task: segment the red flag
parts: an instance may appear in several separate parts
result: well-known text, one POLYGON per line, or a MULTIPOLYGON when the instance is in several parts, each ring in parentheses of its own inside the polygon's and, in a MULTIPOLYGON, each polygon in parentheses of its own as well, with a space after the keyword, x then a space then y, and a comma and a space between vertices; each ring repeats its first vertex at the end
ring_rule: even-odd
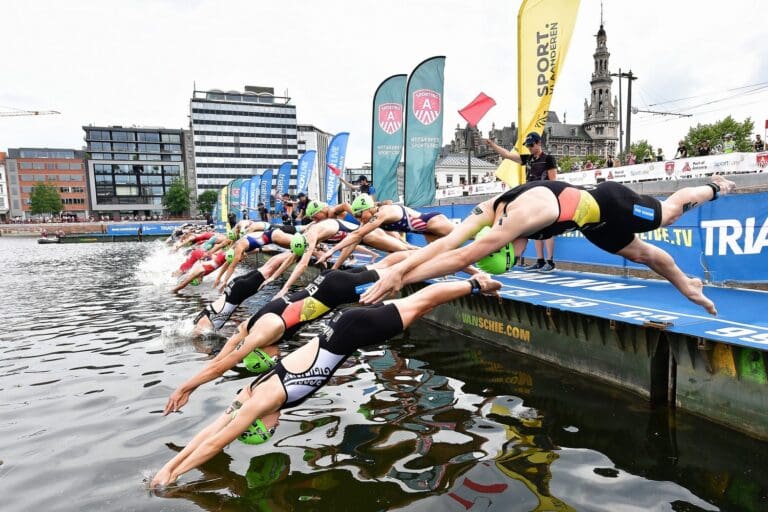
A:
POLYGON ((337 176, 340 176, 341 174, 341 170, 335 166, 329 163, 326 163, 327 167, 337 176))
POLYGON ((768 131, 768 119, 766 119, 765 124, 765 129, 767 129, 768 131))
POLYGON ((457 112, 469 123, 470 127, 476 127, 478 123, 482 118, 496 103, 494 99, 481 92, 476 98, 465 107, 457 112))

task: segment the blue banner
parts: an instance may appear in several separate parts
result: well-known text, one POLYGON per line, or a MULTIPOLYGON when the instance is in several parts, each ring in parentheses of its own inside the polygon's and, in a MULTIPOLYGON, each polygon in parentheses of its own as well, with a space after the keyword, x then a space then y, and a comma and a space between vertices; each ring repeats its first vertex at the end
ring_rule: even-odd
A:
POLYGON ((276 200, 275 209, 277 214, 282 214, 284 207, 282 200, 282 194, 289 193, 290 177, 292 166, 292 162, 284 162, 280 167, 277 174, 276 189, 276 200))
POLYGON ((269 169, 264 171, 261 176, 260 191, 260 201, 264 203, 266 208, 268 212, 271 211, 272 205, 272 192, 273 170, 269 169))
POLYGON ((257 175, 251 178, 251 183, 248 202, 248 218, 251 220, 260 220, 258 209, 258 205, 260 198, 260 193, 261 177, 257 175))
POLYGON ((247 212, 249 196, 250 195, 251 179, 245 179, 240 186, 240 206, 238 212, 238 219, 244 219, 248 218, 247 212))
POLYGON ((296 179, 296 194, 304 193, 305 195, 308 191, 308 187, 312 172, 315 166, 315 161, 317 152, 314 150, 309 150, 304 153, 299 160, 296 179))
POLYGON ((406 98, 405 145, 405 172, 404 195, 406 205, 416 207, 426 206, 434 203, 435 191, 435 163, 442 146, 444 66, 446 57, 439 56, 425 60, 414 69, 408 81, 406 98))
POLYGON ((326 161, 325 202, 329 205, 336 205, 338 202, 338 197, 339 177, 344 171, 346 150, 349 134, 348 132, 342 132, 335 135, 328 146, 326 161))
POLYGON ((372 128, 372 153, 371 157, 372 173, 372 180, 376 187, 376 199, 380 201, 386 200, 399 201, 397 172, 403 147, 403 130, 406 75, 400 74, 389 77, 383 81, 376 90, 373 101, 372 128))
MULTIPOLYGON (((672 225, 637 235, 643 240, 661 248, 669 253, 684 273, 712 282, 719 283, 730 281, 755 282, 768 282, 768 192, 721 197, 716 201, 706 203, 686 213, 672 225)), ((574 231, 558 236, 556 243, 556 261, 642 269, 647 267, 599 249, 584 238, 580 232, 574 231)), ((452 220, 460 221, 469 215, 474 205, 457 204, 448 206, 422 208, 421 212, 440 211, 452 220)), ((529 243, 523 256, 530 260, 536 259, 533 243, 529 243)), ((424 246, 423 236, 408 234, 409 242, 424 246)))
POLYGON ((129 224, 125 223, 107 225, 106 234, 116 236, 137 236, 138 228, 142 226, 142 235, 170 235, 178 228, 185 224, 185 222, 177 222, 175 223, 164 223, 160 224, 150 223, 133 223, 129 224))

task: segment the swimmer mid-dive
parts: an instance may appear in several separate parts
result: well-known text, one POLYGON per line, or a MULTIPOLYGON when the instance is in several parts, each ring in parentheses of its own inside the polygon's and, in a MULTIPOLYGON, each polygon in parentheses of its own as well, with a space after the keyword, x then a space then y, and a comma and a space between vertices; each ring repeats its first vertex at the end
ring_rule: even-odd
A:
POLYGON ((513 188, 476 206, 470 215, 448 235, 418 250, 401 263, 383 271, 381 280, 363 295, 363 303, 375 303, 386 295, 400 289, 405 284, 453 273, 512 242, 516 254, 522 254, 528 239, 544 239, 573 230, 580 230, 586 239, 605 251, 622 256, 634 262, 644 264, 666 279, 687 298, 713 315, 718 314, 714 303, 703 294, 703 281, 685 275, 666 251, 640 239, 637 234, 673 224, 685 211, 729 193, 735 188, 735 184, 716 174, 708 185, 681 188, 663 201, 650 196, 638 194, 626 186, 610 181, 593 186, 576 186, 557 181, 534 181, 513 188), (465 246, 460 246, 485 226, 493 226, 488 235, 465 246))
POLYGON ((286 251, 268 259, 264 265, 232 280, 226 285, 223 293, 218 299, 204 308, 197 316, 194 321, 197 330, 212 330, 217 331, 222 328, 242 302, 259 291, 269 279, 277 275, 276 271, 282 267, 282 263, 288 259, 292 259, 292 255, 286 251))
POLYGON ((354 216, 360 220, 361 224, 360 228, 328 251, 320 258, 319 263, 323 263, 335 252, 342 251, 333 268, 339 268, 347 258, 357 244, 362 242, 366 236, 378 228, 385 231, 403 233, 416 233, 424 235, 428 242, 447 235, 453 230, 454 224, 443 214, 439 212, 423 213, 401 205, 390 204, 377 206, 369 195, 361 194, 353 202, 351 206, 354 216))
POLYGON ((439 305, 472 293, 495 293, 502 285, 484 275, 480 274, 469 281, 444 282, 430 285, 407 297, 381 304, 344 310, 336 314, 320 335, 280 360, 272 370, 256 379, 251 385, 244 387, 223 414, 197 434, 186 447, 161 468, 151 481, 150 486, 155 488, 173 483, 182 475, 206 462, 237 438, 247 444, 261 444, 269 440, 279 423, 280 410, 301 404, 326 384, 342 363, 358 349, 382 343, 405 330, 416 320, 439 305))
POLYGON ((204 277, 223 265, 226 262, 227 256, 225 251, 219 251, 209 259, 201 259, 195 262, 193 266, 181 277, 177 285, 173 288, 172 292, 177 292, 189 285, 199 285, 202 281, 204 277))
MULTIPOLYGON (((164 410, 165 414, 177 411, 187 402, 191 393, 201 385, 221 376, 228 370, 250 357, 256 357, 266 365, 272 360, 260 350, 292 336, 303 325, 324 315, 341 305, 358 302, 362 291, 378 279, 378 270, 400 261, 405 257, 405 253, 394 253, 378 263, 345 271, 339 270, 325 270, 306 288, 269 302, 250 318, 240 324, 238 331, 226 343, 217 356, 208 363, 204 369, 178 387, 171 395, 164 410)), ((276 353, 275 349, 267 354, 271 357, 276 353)))

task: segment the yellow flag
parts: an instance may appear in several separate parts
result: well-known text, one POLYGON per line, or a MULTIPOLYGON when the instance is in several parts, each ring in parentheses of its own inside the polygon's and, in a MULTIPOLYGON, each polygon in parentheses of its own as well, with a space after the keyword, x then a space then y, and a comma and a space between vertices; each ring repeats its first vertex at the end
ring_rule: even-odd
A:
MULTIPOLYGON (((580 0, 523 0, 518 15, 518 137, 516 147, 519 153, 529 153, 522 143, 529 132, 543 133, 552 96, 563 66, 575 23, 580 0)), ((515 164, 519 180, 516 185, 525 181, 521 166, 515 164)), ((498 176, 512 186, 510 182, 498 176)))
POLYGON ((521 178, 521 172, 522 166, 511 160, 507 159, 503 159, 501 163, 497 168, 494 174, 512 188, 522 183, 521 178))

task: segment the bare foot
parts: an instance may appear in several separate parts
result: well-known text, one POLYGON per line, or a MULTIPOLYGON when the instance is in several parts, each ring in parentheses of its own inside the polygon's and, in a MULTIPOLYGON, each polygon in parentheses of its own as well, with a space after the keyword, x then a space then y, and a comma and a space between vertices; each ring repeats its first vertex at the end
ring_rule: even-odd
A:
POLYGON ((720 190, 719 195, 726 195, 732 192, 735 188, 735 183, 731 181, 720 175, 712 175, 712 182, 719 186, 720 190))
POLYGON ((697 278, 691 278, 689 281, 689 290, 686 294, 686 297, 693 302, 701 306, 709 313, 714 316, 718 315, 714 303, 703 294, 703 282, 697 278))

